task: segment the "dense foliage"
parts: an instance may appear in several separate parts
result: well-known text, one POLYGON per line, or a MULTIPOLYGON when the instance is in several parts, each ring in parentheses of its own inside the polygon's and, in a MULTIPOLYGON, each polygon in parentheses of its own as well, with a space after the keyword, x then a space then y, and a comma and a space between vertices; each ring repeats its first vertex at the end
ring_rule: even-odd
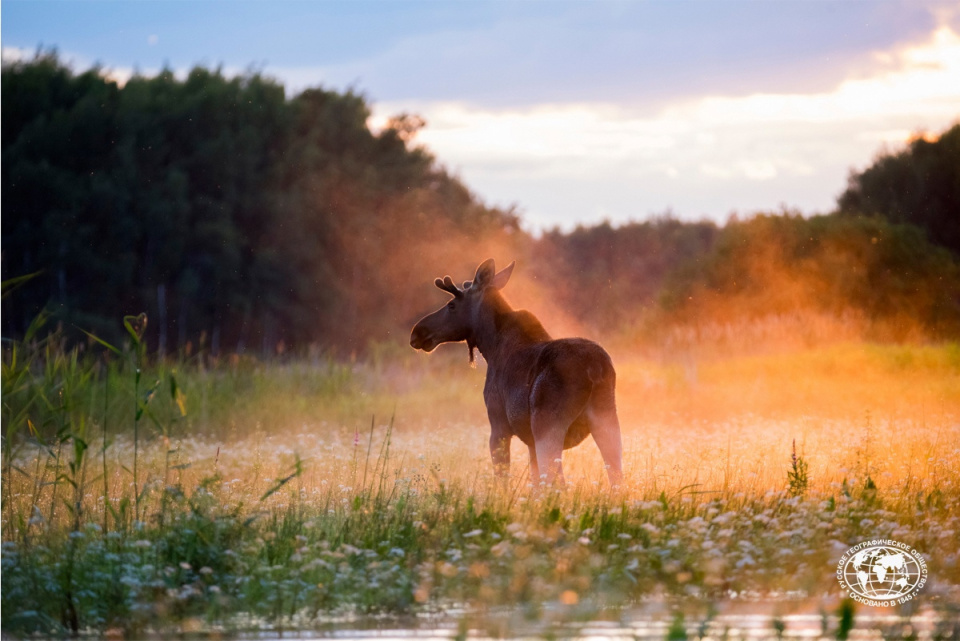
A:
POLYGON ((657 307, 665 280, 680 267, 700 259, 710 252, 720 231, 714 223, 706 221, 688 223, 665 217, 645 222, 637 222, 615 228, 606 223, 591 227, 579 227, 567 234, 555 230, 544 235, 536 247, 535 264, 545 281, 558 283, 555 290, 561 306, 598 330, 612 330, 631 324, 657 307))
POLYGON ((208 339, 215 350, 273 349, 281 341, 354 347, 359 337, 385 332, 379 307, 401 301, 409 273, 389 257, 416 255, 418 243, 436 243, 450 236, 495 234, 516 229, 515 215, 481 206, 460 182, 437 167, 426 152, 405 145, 418 123, 402 116, 377 135, 367 127, 369 111, 363 97, 312 88, 288 100, 281 85, 257 74, 228 78, 219 71, 196 68, 182 81, 167 70, 152 78, 134 77, 121 87, 96 69, 76 75, 50 53, 3 68, 3 239, 5 277, 42 272, 5 313, 7 333, 21 334, 39 309, 52 305, 59 320, 111 336, 118 313, 148 312, 158 349, 165 350, 208 339))
POLYGON ((848 188, 838 201, 841 210, 848 214, 879 214, 895 222, 914 224, 926 230, 929 239, 960 254, 960 123, 933 140, 918 136, 903 151, 881 154, 871 166, 862 172, 851 174, 848 188))
POLYGON ((955 336, 960 330, 960 266, 947 250, 930 244, 918 227, 888 222, 882 218, 819 216, 808 218, 787 213, 780 215, 760 215, 745 221, 731 221, 721 230, 710 254, 673 274, 660 302, 673 317, 695 322, 728 322, 738 318, 759 318, 805 310, 835 316, 861 316, 875 338, 901 340, 919 332, 925 336, 955 336))

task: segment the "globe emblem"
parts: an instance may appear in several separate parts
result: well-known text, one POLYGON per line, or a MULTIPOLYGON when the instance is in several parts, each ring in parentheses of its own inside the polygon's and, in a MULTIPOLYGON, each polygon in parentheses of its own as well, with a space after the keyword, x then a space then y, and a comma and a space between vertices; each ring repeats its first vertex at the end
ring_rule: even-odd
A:
POLYGON ((895 599, 907 595, 917 587, 921 579, 921 569, 916 559, 904 549, 880 545, 865 548, 854 554, 844 565, 843 574, 846 583, 850 590, 866 598, 881 601, 895 599))

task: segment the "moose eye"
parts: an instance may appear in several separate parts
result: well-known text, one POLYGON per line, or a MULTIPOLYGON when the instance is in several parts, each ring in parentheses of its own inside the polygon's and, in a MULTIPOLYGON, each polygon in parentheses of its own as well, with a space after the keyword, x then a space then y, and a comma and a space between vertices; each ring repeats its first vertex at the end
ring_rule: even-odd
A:
POLYGON ((452 302, 448 303, 447 308, 452 311, 453 310, 455 309, 455 305, 454 302, 450 301, 452 302))

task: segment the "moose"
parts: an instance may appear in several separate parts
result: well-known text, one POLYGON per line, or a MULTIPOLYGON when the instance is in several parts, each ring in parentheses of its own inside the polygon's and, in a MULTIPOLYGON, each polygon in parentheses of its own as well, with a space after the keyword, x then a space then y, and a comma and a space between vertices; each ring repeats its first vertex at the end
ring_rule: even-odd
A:
POLYGON ((488 364, 483 395, 491 428, 490 450, 496 475, 503 478, 509 473, 511 437, 516 436, 529 448, 531 479, 536 487, 544 473, 548 483, 563 484, 562 452, 581 443, 588 434, 593 436, 607 468, 611 487, 619 486, 622 478, 620 429, 615 400, 615 371, 609 354, 597 343, 581 338, 552 339, 537 318, 529 311, 512 309, 500 292, 507 283, 515 266, 515 261, 498 273, 493 259, 488 259, 477 268, 473 281, 466 281, 460 288, 447 276, 435 279, 435 285, 453 297, 447 304, 418 321, 412 331, 410 343, 413 348, 430 353, 441 343, 466 341, 472 363, 476 347, 488 364))

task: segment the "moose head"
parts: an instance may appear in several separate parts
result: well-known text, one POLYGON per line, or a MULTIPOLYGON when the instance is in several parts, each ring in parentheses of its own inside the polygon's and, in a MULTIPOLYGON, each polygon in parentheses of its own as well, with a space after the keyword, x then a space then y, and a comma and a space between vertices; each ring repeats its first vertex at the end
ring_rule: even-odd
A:
POLYGON ((421 319, 412 330, 410 343, 413 348, 431 352, 441 343, 466 341, 470 347, 471 363, 473 359, 473 349, 476 344, 475 335, 479 308, 507 284, 515 265, 515 261, 499 272, 496 273, 494 259, 488 259, 479 266, 472 281, 465 281, 460 288, 453 281, 449 275, 435 280, 435 285, 454 297, 444 306, 421 319))

